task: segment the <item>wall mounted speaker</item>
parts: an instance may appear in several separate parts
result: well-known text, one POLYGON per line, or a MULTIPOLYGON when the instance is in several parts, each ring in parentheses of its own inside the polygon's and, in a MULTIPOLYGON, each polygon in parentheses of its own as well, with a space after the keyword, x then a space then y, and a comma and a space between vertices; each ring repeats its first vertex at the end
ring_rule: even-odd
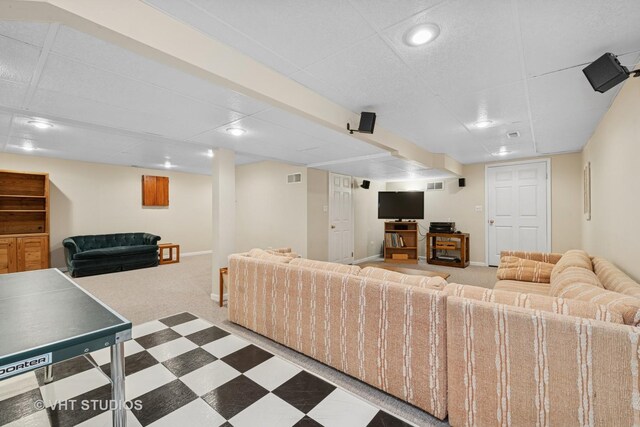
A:
POLYGON ((628 78, 630 74, 627 68, 621 65, 616 56, 611 53, 606 53, 582 70, 594 90, 603 93, 607 91, 628 78))
POLYGON ((465 187, 466 185, 466 178, 459 178, 458 183, 460 188, 465 187))
POLYGON ((369 189, 370 185, 370 181, 368 180, 363 180, 363 181, 360 187, 364 189, 369 189))
POLYGON ((361 133, 367 133, 371 134, 374 132, 376 117, 376 113, 370 112, 362 112, 361 114, 359 126, 358 131, 361 133))

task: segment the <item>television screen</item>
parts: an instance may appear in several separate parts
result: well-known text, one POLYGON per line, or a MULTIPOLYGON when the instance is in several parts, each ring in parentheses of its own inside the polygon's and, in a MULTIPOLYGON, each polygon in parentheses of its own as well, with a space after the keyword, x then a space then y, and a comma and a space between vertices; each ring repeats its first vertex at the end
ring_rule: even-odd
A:
POLYGON ((424 219, 424 192, 420 191, 406 191, 402 192, 378 192, 378 219, 424 219))

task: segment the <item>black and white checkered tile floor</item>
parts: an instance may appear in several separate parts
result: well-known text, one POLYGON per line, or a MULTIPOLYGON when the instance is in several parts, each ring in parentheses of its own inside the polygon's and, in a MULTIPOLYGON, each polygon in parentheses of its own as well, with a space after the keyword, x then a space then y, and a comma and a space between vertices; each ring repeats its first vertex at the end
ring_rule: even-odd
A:
MULTIPOLYGON (((133 327, 133 339, 125 344, 126 398, 132 402, 139 401, 128 414, 128 426, 188 426, 283 427, 297 426, 354 427, 402 427, 410 425, 341 389, 274 355, 189 313, 183 313, 133 327)), ((17 426, 111 426, 111 415, 106 404, 111 395, 111 386, 107 379, 84 358, 80 357, 54 365, 54 382, 44 385, 42 371, 36 371, 0 382, 0 425, 17 426), (51 408, 52 402, 67 402, 66 407, 51 408), (38 409, 38 401, 45 402, 46 409, 38 409)), ((89 356, 109 375, 109 349, 103 349, 89 356)))

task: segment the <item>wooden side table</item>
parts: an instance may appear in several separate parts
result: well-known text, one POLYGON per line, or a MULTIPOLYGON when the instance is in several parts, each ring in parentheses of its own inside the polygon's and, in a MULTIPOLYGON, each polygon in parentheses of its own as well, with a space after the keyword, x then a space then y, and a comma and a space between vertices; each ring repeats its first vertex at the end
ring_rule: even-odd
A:
POLYGON ((159 248, 159 264, 165 264, 180 263, 180 248, 179 244, 167 243, 157 245, 159 248), (165 252, 167 249, 169 252, 169 257, 165 259, 165 252), (174 249, 175 251, 175 259, 174 256, 174 249))
POLYGON ((223 308, 223 304, 224 296, 223 298, 224 286, 224 275, 228 274, 228 267, 224 267, 219 269, 219 306, 223 308))

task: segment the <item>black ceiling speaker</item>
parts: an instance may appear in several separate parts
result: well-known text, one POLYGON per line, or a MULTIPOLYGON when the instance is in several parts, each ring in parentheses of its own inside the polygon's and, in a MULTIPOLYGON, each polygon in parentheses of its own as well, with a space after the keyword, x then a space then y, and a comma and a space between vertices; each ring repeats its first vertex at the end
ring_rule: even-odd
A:
MULTIPOLYGON (((611 53, 606 53, 582 70, 594 90, 603 93, 614 87, 628 78, 630 73, 628 69, 619 62, 615 55, 611 53)), ((638 70, 634 71, 636 77, 639 75, 638 70)))
POLYGON ((464 178, 459 178, 459 179, 458 183, 461 188, 466 186, 466 179, 464 178))
POLYGON ((363 180, 363 181, 360 187, 364 189, 369 189, 370 185, 370 181, 368 180, 363 180))
POLYGON ((355 132, 372 134, 374 132, 376 117, 376 113, 370 112, 362 112, 361 114, 359 126, 357 130, 349 128, 351 124, 347 123, 347 131, 348 129, 351 135, 355 132))

